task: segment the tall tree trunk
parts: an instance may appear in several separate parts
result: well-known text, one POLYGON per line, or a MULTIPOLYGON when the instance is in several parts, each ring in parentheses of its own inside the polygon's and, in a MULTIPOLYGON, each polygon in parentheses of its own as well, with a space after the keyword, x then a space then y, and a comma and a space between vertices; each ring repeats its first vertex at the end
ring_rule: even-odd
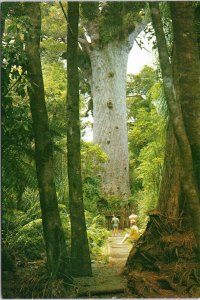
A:
POLYGON ((1 21, 1 42, 3 37, 3 36, 5 28, 5 23, 7 15, 9 11, 10 5, 10 3, 3 2, 5 3, 1 3, 1 9, 0 13, 1 21))
POLYGON ((140 23, 136 23, 133 31, 128 37, 128 33, 122 38, 118 40, 112 39, 107 43, 100 45, 99 36, 99 26, 95 20, 87 23, 87 30, 92 42, 84 44, 90 58, 92 73, 92 78, 90 84, 93 101, 93 112, 94 122, 93 126, 94 142, 99 144, 108 156, 108 161, 105 165, 102 177, 103 182, 102 187, 105 196, 114 196, 121 199, 127 199, 130 195, 129 168, 128 149, 126 103, 126 90, 127 68, 128 54, 132 47, 135 40, 139 34, 146 26, 146 21, 141 21, 140 23))
MULTIPOLYGON (((137 297, 172 297, 192 297, 198 295, 198 291, 190 287, 199 286, 199 277, 192 277, 192 269, 196 272, 199 268, 198 260, 199 256, 195 251, 195 239, 191 231, 193 225, 193 231, 196 236, 197 245, 199 244, 198 237, 198 213, 199 205, 198 192, 195 174, 191 167, 184 161, 184 151, 186 151, 185 160, 189 157, 191 166, 193 166, 193 158, 190 151, 190 146, 184 144, 188 142, 184 126, 180 106, 180 101, 183 109, 184 104, 179 97, 179 80, 174 80, 180 75, 176 55, 173 56, 172 67, 169 63, 158 3, 150 3, 153 24, 156 34, 159 50, 160 61, 167 100, 170 110, 170 121, 167 132, 166 149, 163 174, 158 203, 158 210, 150 212, 150 220, 144 233, 138 242, 137 247, 132 249, 127 262, 127 268, 130 272, 128 286, 137 297), (187 278, 191 278, 191 281, 183 282, 182 278, 187 272, 187 278), (196 202, 193 197, 190 192, 194 192, 197 197, 196 202), (153 273, 153 280, 149 280, 149 272, 153 273), (145 283, 145 289, 141 289, 141 282, 145 283), (170 94, 174 90, 175 97, 170 94), (198 212, 193 212, 196 207, 198 212)), ((187 15, 187 11, 182 12, 182 17, 188 20, 187 15)), ((185 61, 181 59, 181 50, 177 55, 179 55, 183 65, 185 61)), ((187 54, 189 57, 190 48, 186 48, 187 54)), ((175 4, 179 8, 181 4, 175 4)), ((179 34, 181 34, 181 28, 179 28, 179 34)), ((188 87, 189 90, 193 87, 188 87)), ((174 3, 170 5, 173 7, 174 3)))
POLYGON ((23 198, 23 194, 25 190, 25 185, 22 183, 18 182, 17 197, 17 209, 19 210, 23 210, 22 208, 23 198))
POLYGON ((67 120, 68 124, 67 128, 68 170, 69 194, 70 213, 71 223, 71 258, 73 273, 76 276, 90 276, 92 273, 90 256, 87 236, 84 212, 82 186, 81 169, 80 146, 80 131, 79 108, 79 83, 77 59, 78 37, 79 4, 79 3, 68 2, 68 20, 67 43, 67 120))
POLYGON ((69 255, 66 246, 65 238, 59 214, 56 191, 55 186, 53 166, 53 156, 52 145, 49 128, 47 112, 45 103, 44 88, 42 73, 40 54, 41 15, 40 7, 39 3, 25 3, 25 9, 30 23, 29 26, 30 30, 25 42, 25 50, 29 62, 27 68, 30 85, 28 92, 30 100, 31 111, 32 117, 35 142, 35 158, 38 184, 40 199, 44 237, 47 255, 47 266, 51 276, 64 276, 66 281, 70 279, 69 275, 70 273, 69 255))
POLYGON ((187 135, 190 143, 192 154, 196 179, 200 196, 200 99, 200 69, 199 52, 197 40, 197 34, 195 26, 194 6, 187 2, 178 3, 174 2, 171 5, 171 10, 174 39, 174 46, 173 59, 176 63, 174 78, 176 82, 176 93, 181 105, 187 135), (187 10, 187 23, 183 17, 183 16, 187 10))
POLYGON ((175 136, 174 135, 173 128, 171 123, 169 120, 166 136, 165 155, 163 173, 159 195, 158 204, 158 208, 160 212, 170 218, 177 219, 180 214, 180 209, 179 207, 180 203, 181 187, 180 176, 181 168, 179 155, 179 151, 175 136))
POLYGON ((130 196, 129 175, 128 145, 127 132, 127 126, 126 121, 127 117, 126 112, 126 84, 128 52, 127 48, 124 42, 119 42, 113 41, 101 49, 95 49, 90 52, 90 56, 92 69, 92 79, 91 88, 93 100, 93 108, 94 124, 93 128, 94 142, 99 144, 108 156, 108 161, 105 166, 105 170, 102 175, 103 185, 103 191, 106 195, 113 196, 113 195, 122 198, 127 198, 130 196))
POLYGON ((199 2, 195 2, 196 7, 195 8, 195 27, 197 35, 197 41, 199 56, 199 60, 200 58, 200 4, 199 2))
MULTIPOLYGON (((176 93, 172 72, 172 68, 169 59, 163 27, 159 9, 159 4, 155 2, 150 2, 151 13, 153 26, 155 31, 157 41, 160 64, 162 73, 164 90, 166 97, 169 109, 171 119, 173 126, 174 131, 177 141, 179 148, 182 167, 182 185, 188 201, 190 207, 190 211, 193 221, 193 227, 198 249, 198 255, 200 258, 200 202, 198 190, 197 181, 194 165, 195 158, 193 158, 188 136, 185 127, 182 111, 181 104, 183 105, 182 100, 178 93, 176 93)), ((188 19, 191 17, 189 13, 187 16, 188 10, 185 8, 182 12, 181 18, 186 15, 188 19)), ((184 38, 184 35, 182 35, 182 30, 177 33, 180 39, 184 38)), ((176 38, 174 39, 175 47, 176 49, 178 40, 176 35, 176 38)), ((190 55, 190 48, 186 48, 188 55, 190 55)), ((192 132, 189 134, 191 135, 193 131, 193 127, 189 127, 192 132)), ((175 19, 181 16, 175 15, 174 14, 175 19)), ((184 61, 181 62, 184 64, 184 61)), ((194 45, 194 41, 192 41, 194 45)), ((193 114, 195 113, 193 110, 193 114)))

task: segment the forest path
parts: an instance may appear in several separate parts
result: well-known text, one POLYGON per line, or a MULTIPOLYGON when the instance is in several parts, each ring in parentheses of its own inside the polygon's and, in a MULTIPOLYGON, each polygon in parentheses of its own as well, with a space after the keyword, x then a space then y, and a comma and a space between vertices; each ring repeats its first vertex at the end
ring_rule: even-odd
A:
POLYGON ((93 276, 91 277, 85 277, 83 278, 79 277, 75 279, 75 283, 77 287, 77 298, 122 298, 126 295, 124 294, 126 287, 126 280, 125 276, 121 275, 124 266, 126 262, 127 258, 132 246, 128 241, 123 244, 119 244, 123 237, 120 232, 117 236, 111 236, 108 238, 107 251, 107 262, 103 263, 96 263, 92 264, 93 276))

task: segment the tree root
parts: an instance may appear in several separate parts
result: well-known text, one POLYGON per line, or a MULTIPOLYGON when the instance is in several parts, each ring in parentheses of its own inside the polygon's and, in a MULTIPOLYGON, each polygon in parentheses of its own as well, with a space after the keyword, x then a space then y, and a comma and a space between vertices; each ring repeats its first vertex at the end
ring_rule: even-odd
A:
POLYGON ((145 232, 138 242, 135 249, 132 249, 128 258, 124 274, 128 274, 128 287, 133 297, 147 298, 162 297, 172 298, 183 297, 198 297, 200 289, 200 263, 197 259, 195 253, 195 240, 191 231, 185 232, 178 227, 177 223, 166 218, 156 212, 154 212, 150 217, 150 221, 145 232))

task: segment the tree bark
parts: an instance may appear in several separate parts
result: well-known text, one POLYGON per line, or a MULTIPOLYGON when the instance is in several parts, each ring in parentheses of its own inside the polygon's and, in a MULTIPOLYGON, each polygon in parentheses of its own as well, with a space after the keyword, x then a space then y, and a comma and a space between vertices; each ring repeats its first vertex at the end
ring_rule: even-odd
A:
POLYGON ((10 5, 10 3, 3 2, 5 3, 1 3, 1 9, 0 13, 1 21, 1 42, 3 37, 3 36, 5 28, 5 23, 7 15, 9 11, 10 5))
MULTIPOLYGON (((184 121, 182 113, 180 101, 183 102, 179 98, 176 92, 175 88, 174 81, 171 64, 170 64, 162 22, 159 9, 159 4, 155 2, 150 2, 149 4, 150 6, 153 26, 155 31, 157 42, 159 57, 163 81, 164 90, 166 97, 169 109, 169 111, 174 131, 179 148, 182 167, 182 185, 190 207, 190 211, 193 221, 193 228, 196 239, 198 251, 198 257, 200 257, 200 201, 198 191, 197 180, 194 168, 194 157, 193 159, 191 148, 185 127, 184 121)), ((184 10, 184 16, 182 13, 182 18, 190 18, 187 15, 187 10, 184 10)), ((178 33, 180 39, 182 37, 180 30, 178 33)), ((174 42, 176 47, 178 42, 175 38, 174 42)), ((187 49, 188 56, 190 52, 190 49, 191 48, 187 49)))
POLYGON ((173 59, 176 63, 174 78, 176 82, 176 93, 181 104, 186 132, 190 143, 194 165, 195 175, 197 181, 199 193, 200 196, 200 100, 200 65, 198 49, 197 36, 195 25, 194 6, 187 2, 173 2, 171 5, 171 12, 173 29, 174 39, 174 44, 173 59), (187 23, 183 17, 183 16, 187 11, 187 23))
POLYGON ((74 276, 90 276, 92 273, 90 256, 87 236, 84 212, 82 187, 81 168, 80 145, 80 131, 79 108, 79 83, 77 59, 78 37, 79 4, 79 3, 68 2, 68 19, 67 42, 67 117, 67 141, 68 171, 69 193, 70 218, 71 220, 71 258, 73 273, 74 276))
POLYGON ((199 58, 200 60, 200 4, 199 2, 195 2, 196 5, 195 10, 195 26, 197 37, 197 42, 198 48, 199 58))
POLYGON ((136 38, 145 27, 146 23, 141 21, 138 25, 137 22, 133 31, 128 37, 128 33, 124 38, 118 40, 114 39, 102 46, 99 39, 100 28, 95 19, 88 23, 86 30, 91 39, 91 43, 85 43, 91 63, 92 77, 90 84, 93 101, 93 115, 94 121, 93 128, 94 142, 99 144, 108 156, 108 161, 104 166, 104 171, 102 174, 102 190, 106 197, 113 196, 122 199, 130 198, 129 160, 128 155, 128 149, 126 103, 126 87, 127 67, 128 55, 136 38))
MULTIPOLYGON (((194 267, 195 273, 199 268, 199 254, 195 250, 196 243, 199 248, 199 234, 198 211, 199 207, 198 200, 193 198, 192 191, 198 198, 198 194, 195 173, 193 169, 192 152, 188 153, 190 149, 189 140, 184 130, 184 126, 181 108, 179 94, 179 82, 175 77, 181 75, 177 66, 177 59, 175 55, 173 56, 172 65, 170 65, 160 15, 158 3, 150 3, 153 24, 156 34, 159 50, 161 68, 163 73, 163 82, 170 112, 169 125, 167 131, 165 156, 162 180, 158 202, 158 209, 149 213, 150 220, 144 233, 138 241, 136 248, 133 247, 129 256, 126 266, 129 272, 128 286, 136 297, 166 297, 164 288, 167 288, 167 297, 182 297, 180 294, 197 297, 198 292, 189 288, 193 285, 198 285, 199 278, 193 278, 190 283, 181 281, 183 274, 187 273, 189 278, 194 267), (168 283, 168 287, 161 285, 162 278, 168 283), (190 162, 183 162, 190 157, 190 162), (196 242, 192 231, 193 224, 193 231, 196 237, 196 242), (154 281, 148 280, 151 275, 154 281), (198 212, 193 212, 196 206, 198 212), (140 285, 143 283, 144 287, 140 285)), ((183 17, 188 20, 187 11, 184 11, 183 17)), ((177 53, 184 64, 180 53, 177 53)), ((187 54, 189 55, 189 48, 187 48, 187 54)), ((188 87, 189 91, 193 87, 188 87)))
POLYGON ((181 167, 179 155, 179 151, 175 136, 174 135, 173 128, 171 123, 169 120, 166 136, 165 155, 163 172, 162 179, 160 187, 158 202, 158 209, 161 213, 170 218, 177 219, 180 214, 180 206, 181 184, 180 179, 181 167))
POLYGON ((55 186, 53 166, 53 156, 52 145, 49 128, 47 112, 45 103, 44 88, 42 73, 40 54, 41 15, 39 3, 26 3, 25 8, 26 14, 28 18, 30 30, 25 42, 25 50, 29 62, 27 67, 29 82, 28 94, 29 94, 35 142, 35 159, 40 200, 44 238, 46 246, 47 260, 47 266, 51 276, 63 276, 66 281, 70 280, 70 272, 69 255, 66 246, 65 238, 59 214, 56 191, 55 186))
POLYGON ((104 171, 102 175, 102 180, 103 184, 102 189, 105 195, 114 196, 126 199, 130 196, 129 175, 128 145, 126 117, 126 77, 128 54, 127 48, 123 42, 111 42, 102 49, 94 49, 90 54, 92 70, 92 79, 91 88, 93 100, 93 115, 94 119, 93 132, 93 138, 95 143, 98 143, 108 156, 108 161, 104 167, 104 171))

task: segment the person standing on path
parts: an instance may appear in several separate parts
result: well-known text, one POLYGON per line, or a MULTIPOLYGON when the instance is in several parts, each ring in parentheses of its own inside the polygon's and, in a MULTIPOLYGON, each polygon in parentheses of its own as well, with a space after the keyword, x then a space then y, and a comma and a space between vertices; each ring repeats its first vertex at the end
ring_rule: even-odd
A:
POLYGON ((114 237, 118 232, 119 220, 114 214, 113 217, 111 221, 111 222, 113 225, 113 233, 114 237))

